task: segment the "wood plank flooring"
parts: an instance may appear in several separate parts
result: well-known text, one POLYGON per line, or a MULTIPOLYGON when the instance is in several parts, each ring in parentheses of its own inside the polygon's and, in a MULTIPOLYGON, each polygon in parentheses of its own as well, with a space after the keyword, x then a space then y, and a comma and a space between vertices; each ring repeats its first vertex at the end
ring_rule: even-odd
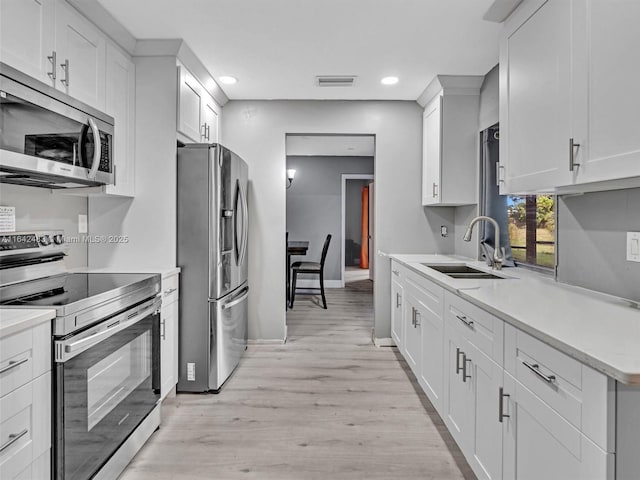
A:
POLYGON ((300 296, 287 315, 288 339, 286 345, 250 345, 240 366, 218 395, 179 394, 163 403, 163 423, 121 476, 122 480, 217 479, 354 479, 470 479, 475 478, 440 419, 418 386, 408 367, 395 348, 377 348, 371 343, 372 301, 370 282, 351 283, 347 289, 327 291, 328 311, 318 306, 318 297, 300 296))

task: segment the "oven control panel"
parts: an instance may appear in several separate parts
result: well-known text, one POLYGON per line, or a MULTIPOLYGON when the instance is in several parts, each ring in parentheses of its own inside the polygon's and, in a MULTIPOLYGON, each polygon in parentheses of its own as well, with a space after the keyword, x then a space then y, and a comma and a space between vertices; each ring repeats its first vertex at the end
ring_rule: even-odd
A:
POLYGON ((36 249, 43 252, 48 250, 55 251, 65 244, 64 231, 35 231, 33 232, 22 232, 0 233, 0 254, 18 254, 36 249))

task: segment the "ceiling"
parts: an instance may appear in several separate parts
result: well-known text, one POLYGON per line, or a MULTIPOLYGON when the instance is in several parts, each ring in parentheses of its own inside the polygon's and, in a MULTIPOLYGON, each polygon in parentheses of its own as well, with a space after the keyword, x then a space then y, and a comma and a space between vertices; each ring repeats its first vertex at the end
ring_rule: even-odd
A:
POLYGON ((501 25, 481 19, 494 0, 156 0, 149 2, 126 0, 97 0, 137 39, 183 38, 215 78, 226 75, 238 77, 236 85, 220 85, 230 99, 335 99, 358 100, 370 99, 415 100, 437 74, 460 74, 485 75, 498 61, 498 37, 501 25), (354 87, 316 87, 317 75, 356 75, 354 87), (381 85, 380 78, 397 75, 399 82, 391 86, 381 85))
POLYGON ((375 137, 372 135, 296 135, 290 134, 286 136, 286 152, 287 156, 350 156, 373 157, 375 154, 375 137))

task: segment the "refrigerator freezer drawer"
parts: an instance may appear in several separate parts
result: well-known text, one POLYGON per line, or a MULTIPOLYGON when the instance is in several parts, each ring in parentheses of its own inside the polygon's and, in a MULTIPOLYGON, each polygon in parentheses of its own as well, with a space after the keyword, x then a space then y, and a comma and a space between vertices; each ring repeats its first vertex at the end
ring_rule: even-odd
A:
POLYGON ((226 380, 231 374, 239 362, 246 349, 247 341, 248 289, 247 285, 224 297, 209 303, 210 321, 210 340, 209 391, 218 391, 226 380))

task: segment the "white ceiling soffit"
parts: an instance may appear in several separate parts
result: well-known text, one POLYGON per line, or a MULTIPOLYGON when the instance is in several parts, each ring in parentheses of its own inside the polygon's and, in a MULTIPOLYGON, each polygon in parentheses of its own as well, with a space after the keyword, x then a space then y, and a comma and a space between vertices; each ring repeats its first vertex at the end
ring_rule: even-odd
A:
POLYGON ((182 38, 216 79, 224 74, 238 78, 237 84, 223 86, 230 99, 331 99, 360 100, 370 99, 415 100, 437 74, 462 75, 485 75, 498 61, 498 39, 501 26, 481 19, 493 0, 301 0, 156 0, 149 2, 126 0, 98 0, 136 39, 182 38), (357 76, 357 81, 353 87, 320 88, 315 81, 318 75, 357 76), (390 86, 382 85, 379 80, 388 76, 397 76, 400 82, 390 86))
POLYGON ((352 135, 286 135, 286 156, 356 156, 373 157, 375 152, 375 143, 374 136, 370 135, 350 136, 352 135))

